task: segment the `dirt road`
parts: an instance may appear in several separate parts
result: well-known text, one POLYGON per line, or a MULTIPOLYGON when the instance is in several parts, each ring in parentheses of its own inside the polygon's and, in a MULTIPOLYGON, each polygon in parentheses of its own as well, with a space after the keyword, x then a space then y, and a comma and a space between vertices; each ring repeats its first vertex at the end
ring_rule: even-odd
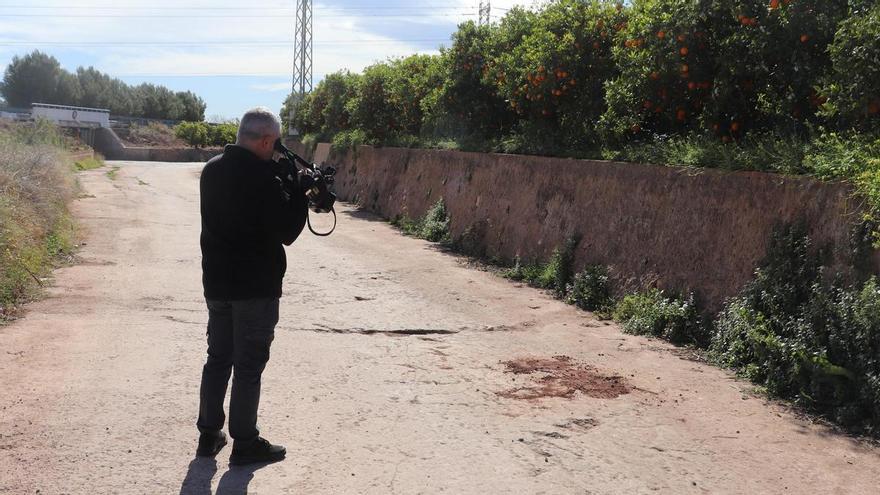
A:
POLYGON ((304 235, 289 251, 290 267, 272 357, 265 374, 260 423, 266 437, 288 447, 287 461, 259 468, 228 468, 229 446, 214 460, 194 459, 198 385, 204 355, 206 312, 201 294, 197 181, 200 165, 121 163, 115 181, 99 169, 80 176, 87 194, 74 205, 88 238, 78 265, 59 270, 49 298, 31 306, 26 318, 0 330, 0 493, 91 494, 325 493, 329 494, 500 493, 534 494, 747 493, 878 493, 879 451, 808 423, 747 393, 748 387, 719 370, 678 357, 674 349, 657 341, 623 335, 619 330, 533 290, 469 268, 425 242, 403 237, 382 222, 348 208, 342 211, 338 233, 326 240, 304 235))

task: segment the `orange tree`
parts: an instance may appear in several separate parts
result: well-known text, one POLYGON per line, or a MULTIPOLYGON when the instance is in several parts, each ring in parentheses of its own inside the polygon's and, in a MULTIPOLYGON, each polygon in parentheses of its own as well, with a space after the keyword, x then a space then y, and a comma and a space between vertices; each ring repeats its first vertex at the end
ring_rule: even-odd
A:
POLYGON ((606 96, 609 109, 603 117, 603 129, 619 139, 642 132, 683 133, 702 128, 715 133, 724 140, 737 139, 753 129, 775 129, 786 132, 802 131, 804 122, 813 120, 824 98, 814 90, 831 68, 827 49, 841 20, 846 16, 851 0, 722 0, 686 2, 675 0, 635 0, 626 30, 619 32, 613 53, 622 74, 608 85, 606 96))
POLYGON ((845 0, 740 0, 725 2, 713 1, 708 12, 710 41, 715 61, 715 77, 712 96, 704 115, 704 125, 722 137, 739 138, 750 129, 771 129, 783 133, 796 133, 806 130, 805 123, 817 121, 817 109, 825 99, 815 90, 831 69, 828 49, 839 23, 847 14, 849 1, 845 0))
POLYGON ((704 7, 696 2, 683 2, 679 0, 635 0, 626 24, 616 31, 612 52, 620 74, 606 85, 606 103, 608 107, 600 122, 601 130, 610 138, 622 139, 644 133, 664 133, 683 132, 694 125, 705 101, 711 93, 713 76, 713 58, 709 46, 709 36, 704 7))
MULTIPOLYGON (((442 53, 443 85, 431 97, 433 101, 429 114, 435 134, 450 137, 469 137, 475 139, 489 139, 498 138, 507 133, 516 121, 516 115, 500 94, 496 86, 490 83, 487 76, 492 67, 499 48, 505 45, 502 37, 497 36, 498 25, 478 26, 472 22, 462 23, 453 37, 453 45, 442 53)), ((515 8, 504 22, 518 23, 527 22, 534 14, 515 8)))
POLYGON ((828 97, 828 101, 823 107, 823 114, 835 119, 838 126, 842 128, 854 127, 861 130, 880 130, 880 41, 880 3, 871 9, 854 7, 855 15, 842 23, 830 50, 833 66, 833 72, 829 77, 822 93, 828 97))
MULTIPOLYGON (((349 129, 351 125, 351 117, 345 107, 346 103, 353 98, 357 83, 360 76, 346 71, 340 71, 326 76, 297 106, 294 111, 294 124, 303 134, 318 134, 320 139, 329 139, 339 132, 349 129)), ((282 110, 282 120, 287 122, 293 102, 289 96, 282 110)))
POLYGON ((398 115, 398 126, 401 133, 410 136, 416 137, 421 136, 425 112, 423 101, 443 82, 440 56, 427 55, 414 55, 409 57, 395 60, 390 63, 392 70, 392 75, 388 83, 388 104, 397 109, 398 115))
POLYGON ((422 101, 441 81, 437 57, 416 55, 410 57, 376 64, 366 68, 358 82, 352 98, 345 104, 345 109, 351 116, 352 126, 364 132, 368 142, 375 144, 393 144, 401 138, 415 137, 420 134, 423 120, 422 109, 422 101))
POLYGON ((548 6, 529 22, 515 26, 506 20, 501 25, 496 36, 499 45, 497 62, 486 69, 484 75, 519 117, 519 131, 525 141, 533 145, 561 147, 569 150, 594 145, 594 125, 604 110, 604 83, 616 73, 610 51, 615 32, 624 28, 627 19, 622 5, 596 1, 561 0, 548 6))

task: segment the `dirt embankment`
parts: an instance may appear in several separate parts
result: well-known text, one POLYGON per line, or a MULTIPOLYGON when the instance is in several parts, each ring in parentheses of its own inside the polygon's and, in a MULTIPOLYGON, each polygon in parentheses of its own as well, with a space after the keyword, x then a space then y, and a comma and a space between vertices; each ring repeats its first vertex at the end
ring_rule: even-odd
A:
MULTIPOLYGON (((736 294, 749 279, 766 252, 769 236, 779 224, 804 221, 816 246, 829 247, 837 268, 845 271, 852 261, 851 234, 861 215, 848 185, 763 173, 733 172, 540 157, 430 150, 359 147, 356 152, 330 153, 326 145, 320 145, 317 153, 339 169, 336 185, 338 194, 390 219, 399 215, 421 216, 440 198, 445 199, 450 216, 452 236, 474 255, 506 258, 544 259, 571 234, 584 237, 576 253, 576 265, 599 264, 610 266, 619 292, 651 285, 679 291, 694 290, 707 310, 717 310, 725 298, 736 294)), ((875 251, 870 262, 876 271, 880 258, 875 251)))

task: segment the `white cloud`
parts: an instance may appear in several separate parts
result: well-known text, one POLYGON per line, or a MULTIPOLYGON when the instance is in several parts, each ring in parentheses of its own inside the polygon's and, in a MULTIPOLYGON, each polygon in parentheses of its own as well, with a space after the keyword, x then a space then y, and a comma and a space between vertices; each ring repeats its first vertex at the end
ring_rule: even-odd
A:
MULTIPOLYGON (((21 52, 37 49, 51 52, 53 48, 75 49, 96 59, 96 67, 115 76, 156 75, 251 74, 270 76, 289 76, 292 59, 292 1, 285 11, 269 10, 266 14, 283 13, 289 17, 267 18, 230 18, 210 16, 242 13, 223 9, 241 7, 240 3, 227 0, 214 1, 202 12, 187 10, 164 10, 147 0, 134 0, 115 6, 118 10, 89 7, 66 8, 59 2, 57 11, 46 10, 16 9, 8 12, 15 14, 51 13, 50 17, 0 17, 0 43, 12 43, 12 49, 21 52), (143 18, 136 15, 168 15, 187 16, 179 18, 143 18), (278 42, 270 46, 258 44, 266 41, 278 42), (90 15, 110 15, 115 17, 84 17, 90 15), (182 47, 181 42, 192 43, 182 47)), ((346 68, 355 72, 372 63, 389 57, 436 51, 422 45, 367 30, 357 12, 318 4, 314 8, 314 70, 316 76, 346 68)), ((436 23, 441 18, 430 15, 394 18, 399 23, 436 23)), ((442 22, 458 21, 447 16, 442 22)), ((261 11, 248 11, 251 16, 261 11)))
POLYGON ((269 92, 290 91, 291 87, 291 82, 280 82, 277 83, 254 84, 250 86, 250 89, 258 91, 269 92))

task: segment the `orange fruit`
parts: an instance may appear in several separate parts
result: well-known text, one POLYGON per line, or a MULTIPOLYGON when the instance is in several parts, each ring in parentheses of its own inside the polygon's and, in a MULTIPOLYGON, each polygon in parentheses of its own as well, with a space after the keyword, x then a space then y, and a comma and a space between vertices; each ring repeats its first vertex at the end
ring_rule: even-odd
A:
POLYGON ((779 5, 779 0, 771 0, 769 6, 771 10, 773 10, 778 9, 779 5))
POLYGON ((687 56, 689 52, 689 51, 688 47, 682 47, 680 50, 681 57, 682 56, 687 56))
POLYGON ((631 131, 634 133, 638 133, 641 131, 641 127, 637 124, 635 124, 631 127, 631 131))
POLYGON ((665 37, 665 32, 662 30, 660 30, 659 32, 658 30, 657 37, 660 39, 664 39, 665 37))
POLYGON ((686 111, 683 109, 679 109, 677 112, 676 117, 679 122, 684 121, 686 117, 686 111))
POLYGON ((803 44, 804 43, 808 42, 810 38, 809 37, 807 34, 803 34, 800 36, 800 40, 803 44))
POLYGON ((687 64, 683 64, 681 67, 681 72, 686 73, 690 72, 689 71, 689 67, 687 64))
POLYGON ((740 126, 741 125, 737 122, 735 121, 731 124, 730 128, 732 132, 736 132, 739 130, 740 126))
POLYGON ((876 100, 871 102, 868 105, 868 110, 869 114, 874 115, 880 113, 880 101, 876 100))
POLYGON ((653 80, 658 80, 660 77, 659 73, 655 71, 653 72, 651 72, 649 77, 653 80))

